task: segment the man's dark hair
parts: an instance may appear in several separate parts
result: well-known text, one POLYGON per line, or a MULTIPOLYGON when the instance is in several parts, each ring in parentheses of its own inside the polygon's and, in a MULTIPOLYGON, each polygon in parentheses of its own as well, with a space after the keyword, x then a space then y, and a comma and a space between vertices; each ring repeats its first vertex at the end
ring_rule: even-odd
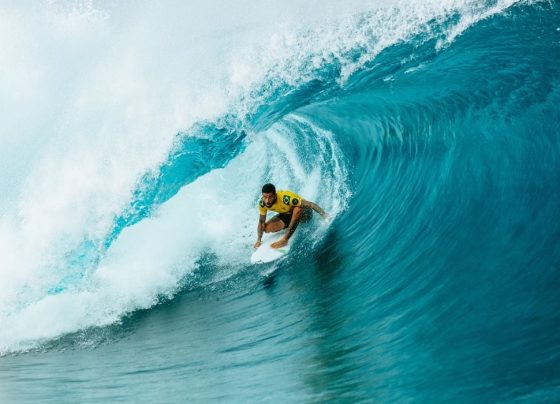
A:
POLYGON ((262 188, 262 193, 276 193, 276 189, 274 185, 270 183, 266 183, 262 188))

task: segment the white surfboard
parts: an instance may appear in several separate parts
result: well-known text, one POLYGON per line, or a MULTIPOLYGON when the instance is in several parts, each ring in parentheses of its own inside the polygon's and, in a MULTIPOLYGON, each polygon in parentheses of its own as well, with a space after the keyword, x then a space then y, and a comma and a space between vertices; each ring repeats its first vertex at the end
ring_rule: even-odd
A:
POLYGON ((252 253, 250 260, 252 264, 256 264, 267 263, 274 261, 284 256, 289 252, 291 242, 291 238, 287 245, 283 247, 279 248, 272 248, 271 244, 281 239, 284 235, 286 231, 282 231, 274 233, 265 233, 262 238, 262 243, 260 247, 252 253))

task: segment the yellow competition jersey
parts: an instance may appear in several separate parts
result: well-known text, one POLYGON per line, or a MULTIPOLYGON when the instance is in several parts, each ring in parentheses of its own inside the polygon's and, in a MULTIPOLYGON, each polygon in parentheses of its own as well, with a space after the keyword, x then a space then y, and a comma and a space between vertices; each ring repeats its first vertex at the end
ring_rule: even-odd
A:
POLYGON ((302 198, 297 194, 290 191, 285 190, 283 191, 276 191, 277 201, 269 208, 267 207, 261 198, 259 202, 259 211, 260 215, 266 215, 268 209, 269 210, 279 213, 291 213, 294 207, 301 206, 302 198))

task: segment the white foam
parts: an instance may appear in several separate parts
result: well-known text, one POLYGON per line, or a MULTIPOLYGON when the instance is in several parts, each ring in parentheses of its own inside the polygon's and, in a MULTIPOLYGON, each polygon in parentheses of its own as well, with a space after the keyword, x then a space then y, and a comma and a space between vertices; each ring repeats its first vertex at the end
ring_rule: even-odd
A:
MULTIPOLYGON (((332 187, 344 185, 344 178, 333 178, 331 173, 326 181, 314 173, 327 169, 325 156, 317 154, 310 170, 298 179, 285 170, 278 169, 278 160, 297 159, 295 147, 283 144, 281 148, 272 148, 272 159, 265 159, 266 151, 271 151, 270 144, 280 144, 286 134, 273 128, 253 142, 244 153, 236 158, 224 169, 215 170, 185 187, 158 210, 157 214, 125 229, 100 263, 97 270, 77 288, 72 288, 55 295, 46 295, 25 306, 12 316, 4 316, 4 326, 0 331, 0 350, 12 349, 15 345, 21 349, 39 341, 87 327, 110 324, 128 312, 153 306, 161 295, 170 296, 175 292, 182 278, 194 270, 196 259, 204 252, 212 252, 218 260, 216 264, 234 268, 247 266, 256 234, 258 215, 256 206, 260 185, 265 181, 274 181, 296 190, 299 182, 306 182, 303 195, 319 195, 318 188, 322 186, 323 192, 319 201, 328 210, 343 202, 332 187), (264 172, 271 172, 271 177, 263 178, 264 172)), ((331 142, 320 133, 316 136, 319 142, 331 142)))

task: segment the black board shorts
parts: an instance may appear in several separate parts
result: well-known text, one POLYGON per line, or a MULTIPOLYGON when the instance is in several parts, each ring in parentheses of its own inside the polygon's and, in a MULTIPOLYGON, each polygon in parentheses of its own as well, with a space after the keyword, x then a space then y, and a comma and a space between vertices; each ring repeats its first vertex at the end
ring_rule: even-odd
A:
MULTIPOLYGON (((280 219, 284 224, 284 228, 288 227, 291 221, 292 215, 291 213, 279 213, 274 217, 280 219)), ((312 214, 312 210, 309 208, 303 208, 303 210, 300 216, 300 222, 306 222, 311 218, 312 214)))

